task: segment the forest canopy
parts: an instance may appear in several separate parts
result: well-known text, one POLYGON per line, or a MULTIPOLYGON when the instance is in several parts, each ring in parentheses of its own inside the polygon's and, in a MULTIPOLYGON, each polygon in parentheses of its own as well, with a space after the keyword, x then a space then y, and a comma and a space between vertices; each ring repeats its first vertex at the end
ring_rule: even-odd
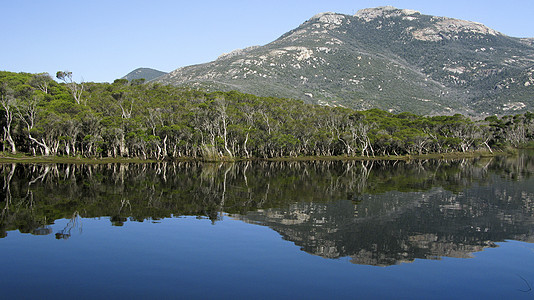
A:
POLYGON ((510 146, 518 147, 532 140, 534 133, 534 114, 528 112, 520 115, 499 117, 492 116, 478 122, 459 114, 448 116, 421 116, 409 113, 392 114, 378 109, 360 111, 339 107, 311 105, 298 100, 256 96, 237 92, 209 92, 145 82, 141 79, 129 81, 120 78, 111 83, 77 83, 72 80, 72 73, 60 71, 55 75, 63 82, 59 83, 46 73, 36 74, 0 71, 0 122, 4 152, 51 156, 52 155, 96 158, 109 157, 131 157, 149 159, 195 158, 209 160, 241 158, 266 158, 312 156, 372 156, 405 155, 476 151, 483 149, 491 152, 510 146))

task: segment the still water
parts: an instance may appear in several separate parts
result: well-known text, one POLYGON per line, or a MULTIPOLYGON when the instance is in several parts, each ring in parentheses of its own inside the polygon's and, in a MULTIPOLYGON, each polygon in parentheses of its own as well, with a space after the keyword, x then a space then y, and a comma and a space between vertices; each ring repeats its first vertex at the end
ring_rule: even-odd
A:
POLYGON ((376 298, 443 299, 460 298, 533 299, 534 294, 534 157, 526 152, 514 157, 453 160, 423 160, 387 162, 252 162, 211 164, 192 162, 177 163, 75 165, 1 164, 0 279, 0 298, 197 298, 201 299, 270 298, 376 298))

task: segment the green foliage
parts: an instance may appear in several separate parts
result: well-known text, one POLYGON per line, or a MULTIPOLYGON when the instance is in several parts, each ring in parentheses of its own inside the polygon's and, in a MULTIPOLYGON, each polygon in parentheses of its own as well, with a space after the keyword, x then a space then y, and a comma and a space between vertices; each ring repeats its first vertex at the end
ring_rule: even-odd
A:
MULTIPOLYGON (((77 103, 65 85, 49 83, 46 89, 37 87, 35 74, 0 72, 0 86, 5 107, 1 109, 4 137, 10 135, 17 149, 23 152, 34 154, 98 157, 113 157, 117 156, 160 159, 187 157, 213 160, 256 157, 261 158, 308 156, 369 156, 406 155, 504 149, 508 146, 520 146, 534 139, 534 114, 529 113, 502 117, 488 117, 483 121, 475 122, 463 115, 425 117, 410 113, 395 114, 377 109, 363 111, 306 104, 302 101, 269 97, 259 97, 234 91, 209 93, 204 91, 153 84, 134 84, 121 78, 113 83, 87 83, 84 92, 85 101, 77 103), (10 117, 10 128, 5 127, 10 117)), ((5 152, 11 144, 6 138, 3 142, 5 152)))

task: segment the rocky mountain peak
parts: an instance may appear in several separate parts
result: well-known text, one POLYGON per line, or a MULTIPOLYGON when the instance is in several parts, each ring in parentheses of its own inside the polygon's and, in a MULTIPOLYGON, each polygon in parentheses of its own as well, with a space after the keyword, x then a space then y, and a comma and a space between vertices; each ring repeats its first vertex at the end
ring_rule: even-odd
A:
POLYGON ((417 30, 413 30, 411 33, 415 39, 426 41, 439 41, 445 39, 457 39, 459 34, 463 33, 466 34, 477 34, 498 36, 496 35, 503 35, 497 31, 487 27, 480 23, 475 22, 443 17, 432 17, 429 26, 417 30))
POLYGON ((354 16, 365 22, 379 21, 380 25, 385 22, 394 24, 397 21, 391 19, 399 18, 403 21, 416 22, 418 21, 425 26, 416 25, 407 27, 406 31, 410 33, 414 39, 425 41, 438 41, 446 39, 457 39, 460 34, 479 34, 496 36, 502 34, 492 29, 487 27, 480 23, 452 18, 422 15, 420 12, 408 9, 400 9, 390 6, 381 6, 383 7, 370 8, 359 10, 354 16))
POLYGON ((360 10, 355 16, 330 12, 317 14, 269 44, 237 50, 222 55, 215 61, 204 64, 180 68, 158 79, 159 82, 216 90, 235 90, 265 96, 294 98, 317 104, 348 107, 359 109, 379 108, 394 112, 408 111, 426 114, 463 113, 493 114, 513 111, 520 112, 530 109, 534 104, 532 93, 534 86, 534 55, 533 40, 509 37, 479 23, 450 18, 422 14, 414 10, 386 6, 360 10))
POLYGON ((406 9, 399 9, 392 6, 381 6, 381 7, 362 9, 357 12, 354 16, 369 22, 377 18, 385 18, 398 17, 402 16, 407 17, 420 14, 420 12, 414 10, 406 9))
POLYGON ((345 24, 351 24, 350 16, 342 14, 330 12, 323 12, 325 13, 320 13, 314 16, 307 21, 313 24, 314 29, 321 29, 332 30, 340 27, 345 24))
POLYGON ((325 13, 321 13, 317 14, 311 18, 310 17, 310 21, 318 21, 321 23, 326 23, 338 25, 341 25, 346 18, 346 16, 345 15, 331 12, 323 12, 325 13))

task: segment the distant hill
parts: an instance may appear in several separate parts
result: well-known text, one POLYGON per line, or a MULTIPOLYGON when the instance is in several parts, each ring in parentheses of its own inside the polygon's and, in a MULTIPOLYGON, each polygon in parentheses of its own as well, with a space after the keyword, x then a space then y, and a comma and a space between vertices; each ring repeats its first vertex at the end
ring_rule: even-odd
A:
POLYGON ((129 73, 120 79, 126 79, 130 81, 134 79, 140 79, 144 78, 146 81, 150 81, 168 73, 157 70, 149 68, 137 68, 129 73))
POLYGON ((234 90, 264 96, 290 97, 324 105, 349 107, 357 109, 380 108, 394 113, 406 111, 423 114, 442 114, 465 113, 473 115, 506 114, 523 112, 534 109, 534 52, 533 39, 521 39, 507 36, 479 23, 443 17, 425 15, 416 11, 389 7, 380 7, 361 10, 353 16, 334 13, 320 13, 267 45, 251 47, 222 55, 213 62, 181 68, 159 77, 155 81, 169 84, 201 87, 210 90, 234 90))

